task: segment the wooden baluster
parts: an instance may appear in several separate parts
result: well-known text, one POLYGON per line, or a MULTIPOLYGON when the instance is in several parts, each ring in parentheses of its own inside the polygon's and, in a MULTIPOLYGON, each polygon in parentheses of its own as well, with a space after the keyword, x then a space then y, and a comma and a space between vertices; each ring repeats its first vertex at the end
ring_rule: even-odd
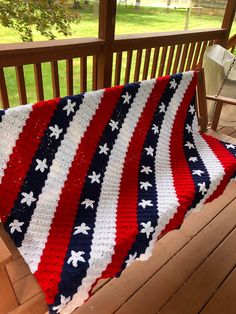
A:
POLYGON ((34 73, 35 77, 36 91, 37 101, 41 101, 44 100, 44 94, 43 85, 42 74, 42 70, 41 63, 37 63, 39 64, 34 64, 34 73))
POLYGON ((125 74, 125 78, 124 82, 125 84, 129 83, 130 75, 132 61, 132 57, 133 51, 131 50, 132 51, 128 51, 127 54, 127 60, 125 74))
POLYGON ((139 80, 140 70, 141 64, 142 54, 142 50, 138 50, 137 52, 136 59, 135 69, 134 78, 134 82, 138 82, 139 80))
POLYGON ((167 52, 168 47, 166 46, 165 45, 162 49, 162 53, 161 58, 160 66, 159 70, 158 75, 160 78, 163 74, 165 65, 167 52))
POLYGON ((87 90, 87 57, 81 57, 80 60, 80 91, 82 92, 86 92, 87 90))
POLYGON ((27 104, 27 100, 26 91, 25 82, 23 66, 17 66, 15 67, 16 71, 17 87, 18 88, 19 100, 21 105, 26 104, 27 104))
POLYGON ((179 72, 183 72, 185 68, 186 59, 189 47, 189 43, 188 43, 184 45, 184 48, 182 53, 180 67, 179 72))
POLYGON ((201 67, 202 67, 203 56, 206 48, 207 46, 207 41, 204 41, 201 49, 200 57, 198 62, 198 66, 201 67))
POLYGON ((191 43, 190 48, 188 54, 187 63, 185 69, 186 70, 190 70, 191 68, 191 64, 193 59, 193 55, 196 43, 192 42, 194 43, 191 43))
POLYGON ((97 89, 97 65, 98 59, 97 55, 94 55, 93 58, 93 76, 92 85, 92 89, 95 90, 97 89))
POLYGON ((154 54, 152 63, 151 78, 155 78, 156 77, 156 73, 158 61, 159 53, 160 48, 158 46, 156 49, 155 47, 154 54))
POLYGON ((58 67, 58 63, 57 61, 53 61, 52 63, 51 61, 51 69, 52 79, 53 95, 54 98, 60 97, 60 91, 59 78, 58 67))
POLYGON ((191 69, 195 70, 193 69, 195 69, 197 64, 198 64, 199 55, 202 43, 203 42, 199 42, 198 41, 197 46, 195 50, 193 62, 191 66, 191 69))
POLYGON ((173 57, 175 49, 175 45, 174 45, 170 47, 168 61, 166 71, 166 75, 172 74, 171 73, 171 69, 173 62, 173 57))
POLYGON ((73 95, 73 59, 67 59, 66 62, 66 75, 67 91, 67 95, 73 95))
POLYGON ((122 52, 117 52, 116 54, 116 58, 115 73, 114 85, 119 85, 120 83, 121 70, 122 56, 122 52))
POLYGON ((214 40, 209 40, 208 42, 208 46, 210 46, 214 44, 214 40))
POLYGON ((174 64, 172 72, 174 73, 172 74, 178 73, 179 70, 180 54, 181 56, 182 46, 183 48, 182 44, 180 44, 177 46, 177 50, 176 52, 174 64))
POLYGON ((9 102, 7 89, 6 84, 4 72, 3 68, 0 68, 0 96, 1 104, 2 108, 7 109, 9 108, 9 102))
POLYGON ((150 61, 151 49, 151 48, 147 49, 146 48, 145 59, 144 64, 143 75, 142 79, 145 80, 147 79, 149 66, 150 61))

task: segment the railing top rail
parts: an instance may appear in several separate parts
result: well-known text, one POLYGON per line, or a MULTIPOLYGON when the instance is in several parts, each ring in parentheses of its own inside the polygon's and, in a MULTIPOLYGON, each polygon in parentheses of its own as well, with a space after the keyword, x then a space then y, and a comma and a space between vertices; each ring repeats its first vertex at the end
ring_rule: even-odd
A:
MULTIPOLYGON (((35 64, 43 62, 57 61, 59 60, 94 55, 98 55, 104 47, 104 40, 96 38, 80 38, 78 39, 70 39, 60 40, 42 41, 26 43, 0 44, 0 68, 2 67, 17 66, 29 64, 35 64)), ((155 47, 181 44, 199 41, 213 40, 221 40, 225 35, 227 30, 223 28, 221 29, 193 30, 189 31, 182 31, 164 32, 140 34, 122 35, 116 36, 113 45, 113 52, 130 50, 143 49, 155 47)))
POLYGON ((196 30, 182 31, 162 32, 138 34, 122 35, 117 35, 115 38, 113 49, 114 47, 114 52, 129 50, 144 49, 159 46, 166 45, 164 46, 172 45, 181 44, 200 41, 210 40, 215 39, 213 40, 218 40, 223 39, 228 29, 221 28, 219 29, 206 29, 196 30))
POLYGON ((22 43, 0 44, 0 67, 6 67, 20 65, 41 63, 42 62, 55 61, 59 60, 92 55, 95 55, 101 52, 104 42, 103 40, 96 38, 80 38, 78 39, 52 40, 48 41, 43 41, 22 43))

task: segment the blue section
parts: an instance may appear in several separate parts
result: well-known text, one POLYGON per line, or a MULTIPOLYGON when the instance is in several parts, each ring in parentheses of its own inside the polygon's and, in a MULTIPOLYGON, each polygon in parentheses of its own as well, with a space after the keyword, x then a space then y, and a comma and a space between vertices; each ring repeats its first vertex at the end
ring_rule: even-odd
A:
POLYGON ((171 100, 182 79, 182 74, 171 76, 169 83, 158 104, 157 102, 157 108, 145 140, 141 156, 139 172, 139 177, 138 182, 139 182, 137 215, 138 219, 138 226, 139 232, 134 243, 121 267, 121 271, 116 274, 117 278, 121 273, 121 272, 126 266, 131 254, 134 258, 138 258, 142 254, 143 254, 148 246, 158 222, 158 213, 157 194, 155 180, 155 161, 156 149, 159 138, 159 133, 154 133, 153 127, 154 125, 158 127, 160 132, 166 110, 169 106, 171 100), (149 237, 144 233, 140 233, 143 228, 142 223, 147 223, 150 221, 154 231, 150 233, 149 237), (150 200, 152 205, 145 208, 141 205, 142 200, 150 200), (151 146, 154 150, 153 156, 147 154, 147 150, 145 148, 151 146), (141 182, 147 182, 151 184, 147 189, 141 188, 141 182), (170 88, 171 84, 170 84, 174 79, 176 83, 176 88, 170 88), (143 171, 143 166, 150 168, 152 172, 148 171, 148 173, 143 171))
MULTIPOLYGON (((222 141, 220 141, 220 142, 235 158, 236 160, 236 144, 227 143, 222 141)), ((232 178, 234 178, 235 180, 236 176, 236 169, 234 173, 232 176, 232 178)))
POLYGON ((198 203, 204 197, 206 193, 200 192, 200 188, 199 184, 205 184, 206 189, 208 190, 210 185, 210 178, 207 170, 196 148, 193 137, 192 129, 193 125, 193 121, 196 113, 191 111, 190 107, 195 108, 195 95, 191 101, 188 112, 186 117, 184 133, 184 149, 185 154, 188 165, 191 172, 195 188, 195 194, 194 199, 189 209, 195 208, 198 203), (194 145, 194 148, 188 148, 185 144, 188 142, 194 145), (196 157, 196 161, 192 161, 191 158, 193 158, 196 157))
POLYGON ((38 198, 42 191, 55 155, 63 139, 69 125, 83 100, 83 94, 76 96, 63 98, 58 104, 56 109, 46 130, 28 171, 23 184, 9 216, 5 224, 5 229, 10 233, 10 225, 14 219, 24 223, 21 227, 22 232, 14 231, 11 235, 17 247, 21 246, 23 240, 36 205, 38 198), (21 203, 22 197, 22 192, 28 193, 33 192, 33 196, 37 199, 29 206, 25 203, 21 203), (67 105, 67 99, 70 99, 72 103, 76 101, 76 105, 74 108, 74 113, 71 112, 67 117, 67 111, 62 109, 67 105), (46 159, 47 168, 42 172, 35 169, 38 165, 37 160, 41 160, 46 159), (50 137, 52 131, 48 128, 56 126, 63 131, 59 135, 58 140, 54 136, 50 137))
POLYGON ((2 121, 2 116, 5 115, 5 110, 0 110, 0 124, 2 121))
POLYGON ((96 216, 97 207, 101 191, 101 188, 109 158, 112 149, 114 145, 121 127, 135 97, 139 89, 140 85, 139 83, 133 83, 125 86, 118 102, 109 122, 105 127, 94 155, 89 168, 78 206, 77 215, 74 224, 73 232, 71 236, 70 243, 65 258, 59 286, 59 292, 55 298, 54 304, 49 306, 50 313, 56 313, 54 307, 60 304, 60 295, 67 296, 65 297, 71 296, 76 293, 77 289, 81 284, 82 280, 86 275, 87 270, 89 267, 90 250, 92 242, 96 216), (78 267, 74 267, 72 263, 68 264, 68 261, 71 256, 71 250, 76 252, 80 251, 84 252, 82 256, 84 258, 85 262, 78 261, 78 267), (87 234, 81 233, 73 235, 76 226, 81 226, 82 222, 88 227, 87 234), (102 175, 99 177, 100 183, 94 182, 92 185, 91 180, 88 176, 92 175, 93 172, 102 175), (86 209, 83 203, 85 199, 94 200, 93 208, 90 206, 86 209), (106 144, 109 149, 106 154, 99 154, 100 150, 99 146, 103 146, 106 144), (111 121, 118 122, 118 129, 114 129, 113 132, 110 125, 111 121), (123 95, 126 95, 127 92, 131 97, 129 103, 124 103, 123 95))

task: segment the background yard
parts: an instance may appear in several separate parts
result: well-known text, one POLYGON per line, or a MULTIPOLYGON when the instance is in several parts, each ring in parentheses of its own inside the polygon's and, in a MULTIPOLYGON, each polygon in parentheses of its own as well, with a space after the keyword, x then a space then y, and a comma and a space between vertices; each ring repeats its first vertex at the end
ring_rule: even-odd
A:
MULTIPOLYGON (((174 9, 167 12, 166 8, 142 7, 138 10, 131 6, 126 7, 122 6, 118 6, 118 10, 116 28, 116 34, 140 33, 147 32, 172 31, 184 29, 186 14, 186 9, 174 9)), ((96 37, 98 30, 98 17, 94 15, 92 6, 80 10, 80 23, 76 25, 72 25, 72 38, 81 37, 96 37)), ((221 25, 222 17, 199 14, 193 10, 190 18, 189 29, 194 29, 219 28, 221 25)), ((5 73, 11 104, 18 105, 17 88, 14 68, 6 68, 5 73)), ((24 69, 28 98, 28 102, 32 102, 36 101, 34 80, 33 65, 24 66, 24 69)), ((43 79, 45 95, 45 99, 49 99, 53 97, 52 93, 52 89, 50 64, 46 63, 42 65, 43 69, 43 79)), ((0 26, 0 43, 7 43, 20 42, 19 36, 13 30, 0 26)), ((60 86, 61 96, 66 95, 66 69, 64 61, 59 61, 60 86)), ((79 80, 79 60, 74 59, 74 94, 80 93, 79 80)), ((92 86, 91 77, 92 79, 92 58, 88 57, 88 68, 91 72, 88 72, 88 90, 91 90, 92 86)), ((34 40, 45 40, 45 38, 35 31, 34 34, 34 40)), ((231 34, 236 33, 236 23, 233 24, 231 34)), ((66 38, 59 34, 58 39, 66 38)), ((121 72, 121 79, 124 75, 124 71, 121 72)), ((133 73, 130 74, 132 78, 133 73)))

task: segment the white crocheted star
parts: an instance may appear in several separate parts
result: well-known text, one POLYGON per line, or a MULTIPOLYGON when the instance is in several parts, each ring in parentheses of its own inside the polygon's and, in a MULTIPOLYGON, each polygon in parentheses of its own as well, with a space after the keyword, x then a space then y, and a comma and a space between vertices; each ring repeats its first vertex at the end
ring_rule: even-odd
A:
POLYGON ((203 196, 207 191, 205 182, 202 183, 198 183, 199 188, 199 192, 201 192, 203 196))
POLYGON ((147 155, 153 156, 154 154, 154 147, 153 149, 150 145, 149 147, 146 147, 145 149, 147 153, 147 155))
POLYGON ((107 147, 107 143, 106 143, 102 146, 103 145, 99 145, 100 150, 99 153, 99 154, 103 154, 107 155, 109 150, 108 145, 107 147))
POLYGON ((189 161, 195 162, 194 163, 198 161, 198 157, 191 157, 190 156, 189 161))
POLYGON ((141 173, 144 173, 149 174, 150 171, 150 173, 153 172, 149 166, 146 166, 142 165, 141 173))
POLYGON ((204 172, 205 171, 199 170, 193 170, 193 173, 191 174, 201 176, 204 172))
POLYGON ((76 252, 72 250, 71 253, 71 255, 67 262, 69 264, 71 264, 72 262, 73 267, 76 267, 74 268, 78 267, 78 262, 85 262, 85 260, 83 256, 81 256, 85 254, 85 252, 81 251, 76 252))
POLYGON ((187 133, 192 133, 192 129, 190 125, 188 124, 187 123, 185 129, 189 132, 187 133))
POLYGON ((187 142, 184 146, 188 147, 191 151, 192 148, 196 148, 194 146, 194 144, 193 144, 188 141, 187 142))
POLYGON ((161 112, 165 113, 165 105, 162 101, 161 104, 159 107, 159 111, 161 114, 161 112))
POLYGON ((11 234, 15 232, 15 231, 20 232, 22 232, 21 227, 24 223, 25 222, 19 222, 19 220, 15 219, 14 219, 12 223, 9 224, 10 230, 10 232, 11 234))
POLYGON ((127 104, 125 103, 129 104, 130 103, 130 99, 133 97, 130 95, 129 94, 127 91, 125 95, 122 95, 122 98, 124 98, 123 103, 123 104, 127 104))
POLYGON ((58 306, 54 306, 52 309, 58 313, 59 313, 65 308, 67 304, 71 299, 71 297, 70 296, 66 298, 65 296, 61 295, 60 298, 60 304, 58 306))
POLYGON ((95 170, 94 172, 93 170, 92 175, 87 176, 91 179, 91 182, 92 184, 96 182, 99 183, 100 183, 100 179, 99 179, 101 176, 101 174, 96 174, 95 170))
POLYGON ((138 205, 142 206, 144 209, 148 206, 150 207, 153 206, 152 201, 150 200, 146 200, 142 199, 140 203, 138 205))
POLYGON ((189 111, 192 115, 196 112, 195 111, 194 105, 190 105, 190 107, 189 111))
POLYGON ((54 126, 55 127, 51 126, 48 128, 53 132, 50 134, 50 138, 51 137, 55 136, 55 139, 58 139, 60 134, 61 132, 62 134, 63 129, 59 129, 58 125, 54 125, 54 126))
POLYGON ((144 182, 141 181, 140 184, 140 189, 143 189, 147 191, 149 187, 152 187, 152 183, 151 185, 148 181, 144 182))
POLYGON ((158 134, 159 132, 159 127, 157 125, 153 124, 152 129, 154 133, 154 134, 158 134))
POLYGON ((177 85, 176 81, 175 80, 174 78, 171 82, 170 80, 170 88, 173 89, 171 88, 176 89, 177 85))
POLYGON ((232 144, 226 144, 227 149, 231 149, 230 148, 234 149, 236 146, 232 144))
POLYGON ((141 224, 143 227, 143 229, 141 229, 141 233, 145 233, 148 239, 150 236, 150 235, 154 230, 154 229, 151 225, 151 221, 146 222, 148 223, 141 223, 141 224))
POLYGON ((94 200, 86 199, 80 204, 85 205, 86 210, 89 206, 90 207, 93 209, 94 207, 94 203, 95 201, 94 200))
POLYGON ((67 101, 67 105, 62 109, 67 111, 67 116, 69 116, 72 111, 74 113, 75 112, 74 107, 76 106, 76 102, 72 102, 71 99, 68 99, 67 101))
POLYGON ((83 223, 79 226, 74 227, 75 230, 73 234, 74 235, 81 233, 87 235, 88 233, 87 231, 91 229, 92 228, 88 227, 85 223, 83 223))
POLYGON ((129 259, 124 263, 126 263, 126 267, 130 266, 135 260, 137 257, 137 252, 136 252, 132 255, 133 254, 129 254, 129 259))
POLYGON ((33 192, 31 191, 32 192, 28 193, 23 192, 21 193, 23 197, 21 200, 22 205, 24 203, 25 203, 29 206, 31 206, 31 203, 37 200, 36 199, 36 198, 33 197, 33 192))
POLYGON ((118 131, 118 127, 119 121, 117 121, 111 120, 109 124, 110 127, 111 125, 112 132, 117 129, 118 131))
POLYGON ((46 163, 48 161, 45 159, 42 160, 36 159, 37 165, 35 169, 36 171, 40 170, 42 173, 46 170, 45 169, 49 168, 48 167, 46 163))

